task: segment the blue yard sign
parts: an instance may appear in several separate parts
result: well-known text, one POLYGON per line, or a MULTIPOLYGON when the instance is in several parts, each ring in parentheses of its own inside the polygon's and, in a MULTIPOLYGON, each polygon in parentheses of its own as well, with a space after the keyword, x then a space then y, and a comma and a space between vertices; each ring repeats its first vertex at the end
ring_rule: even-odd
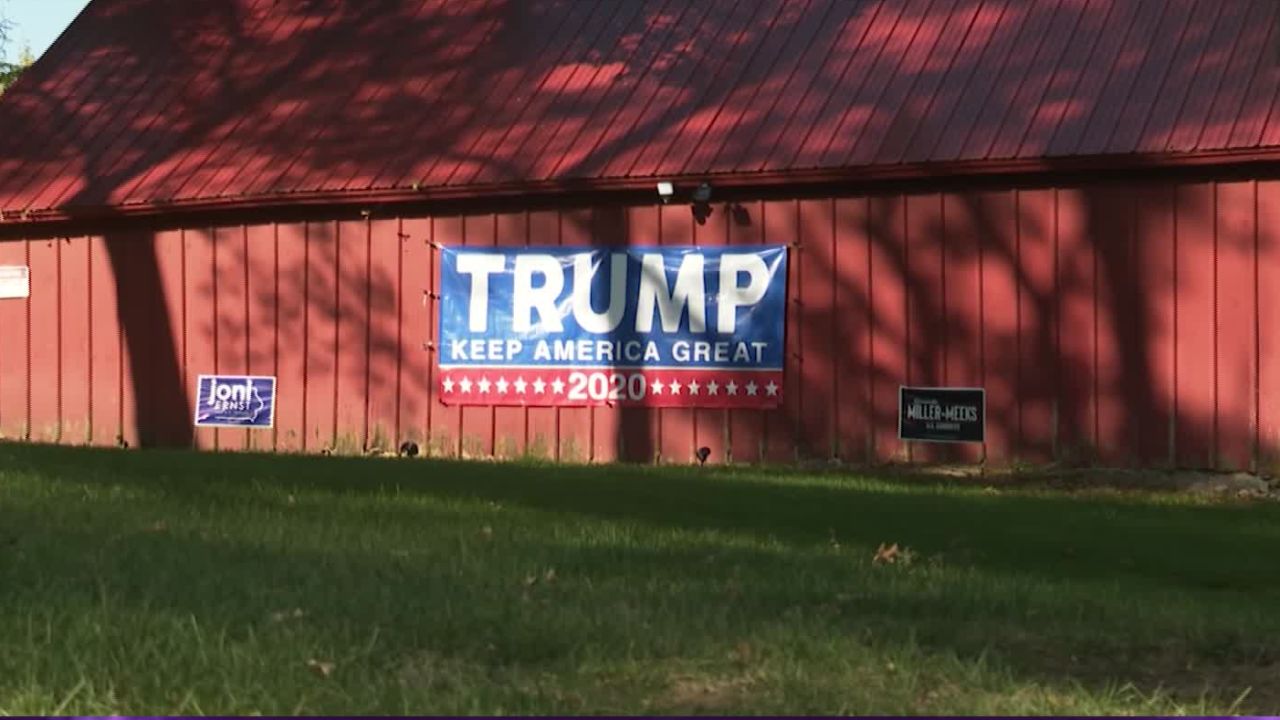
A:
POLYGON ((442 252, 438 394, 445 403, 465 405, 637 405, 667 407, 775 407, 782 402, 787 264, 785 246, 695 247, 535 247, 515 249, 447 248, 442 252))
POLYGON ((271 428, 273 424, 276 378, 272 376, 218 375, 199 375, 198 382, 194 424, 198 427, 226 427, 271 428))

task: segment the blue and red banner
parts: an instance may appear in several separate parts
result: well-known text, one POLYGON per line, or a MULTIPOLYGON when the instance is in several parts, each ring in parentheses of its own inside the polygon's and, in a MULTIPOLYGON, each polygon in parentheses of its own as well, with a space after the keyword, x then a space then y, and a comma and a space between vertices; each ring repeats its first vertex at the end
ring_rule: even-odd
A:
POLYGON ((787 256, 784 246, 708 248, 676 247, 475 249, 447 248, 442 251, 439 338, 439 391, 445 403, 468 405, 636 405, 662 407, 774 407, 782 402, 787 256))

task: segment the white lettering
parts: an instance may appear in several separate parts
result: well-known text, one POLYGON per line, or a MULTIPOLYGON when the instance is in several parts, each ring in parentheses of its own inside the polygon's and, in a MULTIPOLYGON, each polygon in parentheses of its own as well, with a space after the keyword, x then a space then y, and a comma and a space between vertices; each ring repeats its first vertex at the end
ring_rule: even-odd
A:
POLYGON ((247 379, 243 385, 235 385, 228 383, 220 383, 215 379, 211 379, 210 398, 211 403, 216 400, 227 401, 246 401, 251 397, 252 387, 252 381, 247 379))
POLYGON ((450 342, 451 359, 456 360, 467 360, 466 347, 466 340, 453 339, 450 342))
POLYGON ((596 333, 612 332, 620 324, 626 308, 626 282, 627 258, 624 253, 610 253, 609 301, 605 312, 596 312, 591 304, 592 280, 595 276, 597 263, 593 263, 593 254, 583 253, 575 256, 574 260, 573 301, 573 313, 580 327, 586 331, 596 333))
POLYGON ((529 332, 535 328, 531 314, 536 310, 539 316, 538 329, 545 332, 560 332, 563 328, 561 317, 556 307, 556 299, 563 288, 564 276, 559 262, 555 257, 542 254, 522 254, 517 256, 514 268, 514 294, 513 329, 517 332, 529 332), (541 274, 544 282, 535 289, 532 279, 534 274, 541 274))
POLYGON ((484 332, 487 328, 488 298, 489 292, 489 275, 504 270, 504 256, 480 253, 460 253, 457 258, 457 272, 471 275, 471 289, 469 305, 469 331, 474 332, 484 332))
POLYGON ((736 329, 736 314, 739 307, 753 305, 762 299, 768 287, 769 271, 763 259, 754 254, 726 254, 721 257, 717 331, 722 334, 732 334, 736 329), (749 276, 746 286, 738 286, 739 275, 745 271, 749 276))
POLYGON ((251 379, 246 378, 243 384, 236 384, 224 382, 220 383, 216 378, 211 378, 208 398, 204 401, 207 406, 219 411, 247 409, 253 397, 253 388, 251 379))
POLYGON ((943 405, 933 400, 917 400, 910 405, 907 410, 907 419, 915 420, 961 422, 976 422, 978 418, 978 407, 967 405, 943 405))
MULTIPOLYGON (((566 316, 572 313, 575 323, 586 333, 601 335, 618 331, 634 292, 636 333, 678 333, 686 315, 690 333, 707 333, 706 260, 701 253, 682 254, 672 282, 662 253, 642 254, 638 287, 628 287, 628 254, 624 252, 583 252, 568 256, 528 253, 515 256, 512 284, 511 330, 515 333, 562 333, 566 316), (607 290, 598 287, 593 301, 592 286, 607 283, 607 290), (600 294, 607 295, 607 303, 601 308, 600 294), (601 278, 607 257, 607 278, 601 278), (569 282, 573 290, 562 298, 569 282)), ((738 311, 761 302, 769 290, 770 267, 757 253, 724 253, 719 260, 715 332, 725 336, 737 332, 738 311)), ((503 255, 472 252, 458 255, 457 270, 470 278, 468 328, 475 334, 488 333, 491 276, 506 270, 503 255)), ((610 341, 610 345, 554 345, 542 340, 534 347, 533 359, 544 360, 595 357, 605 362, 649 360, 658 349, 638 341, 610 341)), ((674 346, 672 352, 686 357, 675 361, 723 364, 762 361, 767 342, 700 342, 674 346)), ((447 357, 456 362, 481 359, 512 359, 523 354, 525 343, 513 338, 451 341, 447 357)))
POLYGON ((690 351, 689 342, 681 340, 673 343, 671 349, 673 359, 681 363, 686 363, 689 361, 690 351))
POLYGON ((575 346, 573 340, 556 340, 554 343, 554 351, 553 356, 556 361, 570 361, 574 360, 574 352, 575 346))
POLYGON ((663 332, 674 332, 678 329, 681 316, 687 305, 691 332, 700 333, 706 330, 704 270, 704 257, 698 253, 684 256, 678 269, 674 289, 669 291, 662 254, 651 253, 643 255, 637 303, 636 331, 648 333, 652 331, 655 308, 660 313, 663 332))
POLYGON ((767 347, 767 342, 753 341, 751 344, 752 348, 756 351, 756 362, 759 363, 763 362, 762 358, 764 349, 767 347))

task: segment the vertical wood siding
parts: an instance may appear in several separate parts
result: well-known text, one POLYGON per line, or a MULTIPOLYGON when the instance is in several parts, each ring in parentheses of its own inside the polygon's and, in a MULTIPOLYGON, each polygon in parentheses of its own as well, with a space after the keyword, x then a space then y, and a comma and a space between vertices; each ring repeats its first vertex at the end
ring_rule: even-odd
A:
POLYGON ((572 209, 202 227, 0 242, 0 264, 30 264, 32 297, 0 301, 0 432, 5 438, 78 444, 189 445, 207 449, 358 452, 390 449, 412 439, 433 457, 535 456, 567 461, 689 462, 697 446, 711 447, 713 462, 794 462, 798 460, 995 462, 1062 460, 1108 464, 1275 470, 1280 459, 1280 314, 1268 283, 1280 266, 1280 181, 1160 182, 870 195, 823 199, 749 201, 716 207, 705 224, 696 224, 685 206, 603 206, 572 209), (786 403, 777 410, 446 407, 435 396, 435 340, 439 279, 438 246, 790 244, 786 403), (984 386, 988 392, 988 442, 982 446, 906 446, 896 439, 896 391, 904 383, 984 386), (189 430, 195 377, 210 372, 274 374, 280 378, 274 430, 189 430))

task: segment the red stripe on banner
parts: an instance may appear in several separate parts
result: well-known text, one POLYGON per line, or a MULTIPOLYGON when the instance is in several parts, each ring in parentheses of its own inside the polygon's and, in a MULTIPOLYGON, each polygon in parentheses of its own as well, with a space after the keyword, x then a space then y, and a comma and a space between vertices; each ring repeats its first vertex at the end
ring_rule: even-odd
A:
POLYGON ((783 374, 781 370, 568 368, 450 366, 441 368, 438 389, 443 403, 455 405, 591 406, 606 405, 661 407, 754 408, 778 407, 781 403, 783 394, 783 374))

